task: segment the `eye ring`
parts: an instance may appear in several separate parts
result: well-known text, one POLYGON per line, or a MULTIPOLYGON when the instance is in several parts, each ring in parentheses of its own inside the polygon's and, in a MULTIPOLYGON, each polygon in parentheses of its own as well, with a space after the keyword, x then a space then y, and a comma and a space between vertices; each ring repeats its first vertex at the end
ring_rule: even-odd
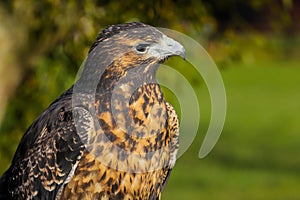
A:
POLYGON ((142 44, 138 44, 135 49, 137 49, 135 50, 139 53, 146 53, 149 47, 149 44, 141 43, 142 44))

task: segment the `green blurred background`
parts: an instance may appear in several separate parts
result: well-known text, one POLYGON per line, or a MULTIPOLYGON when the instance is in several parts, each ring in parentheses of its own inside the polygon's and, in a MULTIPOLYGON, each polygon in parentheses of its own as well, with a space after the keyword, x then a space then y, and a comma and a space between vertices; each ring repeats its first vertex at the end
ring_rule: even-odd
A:
POLYGON ((228 99, 228 112, 222 135, 212 152, 205 158, 200 160, 197 155, 210 119, 210 103, 206 88, 201 78, 193 78, 193 73, 183 71, 197 90, 201 106, 201 120, 199 132, 192 145, 184 155, 178 160, 162 198, 170 200, 177 199, 276 199, 300 199, 300 44, 300 2, 296 0, 264 0, 242 1, 237 0, 219 1, 215 0, 165 1, 146 2, 130 0, 126 1, 108 1, 12 0, 0 2, 0 175, 7 169, 21 137, 31 123, 50 103, 73 83, 78 70, 98 32, 108 25, 133 21, 140 21, 154 26, 172 29, 185 33, 199 42, 209 53, 218 66, 223 77, 228 99))

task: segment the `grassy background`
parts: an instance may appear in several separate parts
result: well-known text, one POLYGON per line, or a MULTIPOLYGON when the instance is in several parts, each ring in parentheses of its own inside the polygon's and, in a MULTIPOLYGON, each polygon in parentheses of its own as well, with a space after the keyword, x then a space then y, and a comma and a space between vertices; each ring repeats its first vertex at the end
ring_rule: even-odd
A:
MULTIPOLYGON (((228 107, 226 122, 223 132, 217 144, 211 153, 205 158, 201 160, 196 158, 201 144, 201 136, 197 137, 187 152, 178 160, 162 199, 208 199, 212 200, 227 199, 299 199, 300 195, 299 189, 300 185, 300 136, 300 75, 299 62, 295 60, 276 62, 272 61, 250 65, 231 66, 221 72, 223 77, 227 93, 228 107)), ((208 118, 204 109, 203 121, 207 124, 208 118)))

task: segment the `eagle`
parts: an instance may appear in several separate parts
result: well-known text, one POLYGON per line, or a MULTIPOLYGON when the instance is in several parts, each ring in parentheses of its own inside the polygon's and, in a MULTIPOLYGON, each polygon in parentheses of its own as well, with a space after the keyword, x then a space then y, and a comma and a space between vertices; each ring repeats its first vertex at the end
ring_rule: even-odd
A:
POLYGON ((157 67, 171 56, 180 56, 185 58, 185 49, 180 43, 167 36, 154 27, 140 22, 131 23, 119 24, 109 26, 100 33, 91 47, 84 63, 82 73, 72 86, 60 96, 32 123, 23 136, 14 155, 11 165, 0 179, 0 199, 136 199, 159 199, 174 166, 179 145, 179 122, 175 110, 165 99, 156 77, 157 67))

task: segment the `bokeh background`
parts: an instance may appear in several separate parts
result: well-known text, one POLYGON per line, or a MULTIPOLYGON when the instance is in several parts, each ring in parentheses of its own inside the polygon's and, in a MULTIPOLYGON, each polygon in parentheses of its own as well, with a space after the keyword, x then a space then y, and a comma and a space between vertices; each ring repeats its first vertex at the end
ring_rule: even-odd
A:
POLYGON ((198 152, 208 125, 210 116, 209 96, 201 77, 193 78, 193 73, 184 68, 180 73, 184 73, 197 90, 197 94, 201 101, 201 119, 199 131, 192 145, 184 155, 178 160, 162 198, 173 200, 180 199, 231 199, 273 199, 300 199, 300 43, 300 0, 260 0, 244 1, 234 0, 220 1, 214 0, 138 1, 134 0, 120 1, 108 1, 18 0, 0 1, 0 175, 8 168, 21 137, 31 123, 48 105, 74 82, 76 74, 98 32, 108 25, 133 21, 140 21, 154 26, 172 29, 186 34, 198 41, 209 53, 217 65, 222 75, 227 92, 228 110, 225 126, 219 141, 211 153, 203 159, 198 159, 198 152))

